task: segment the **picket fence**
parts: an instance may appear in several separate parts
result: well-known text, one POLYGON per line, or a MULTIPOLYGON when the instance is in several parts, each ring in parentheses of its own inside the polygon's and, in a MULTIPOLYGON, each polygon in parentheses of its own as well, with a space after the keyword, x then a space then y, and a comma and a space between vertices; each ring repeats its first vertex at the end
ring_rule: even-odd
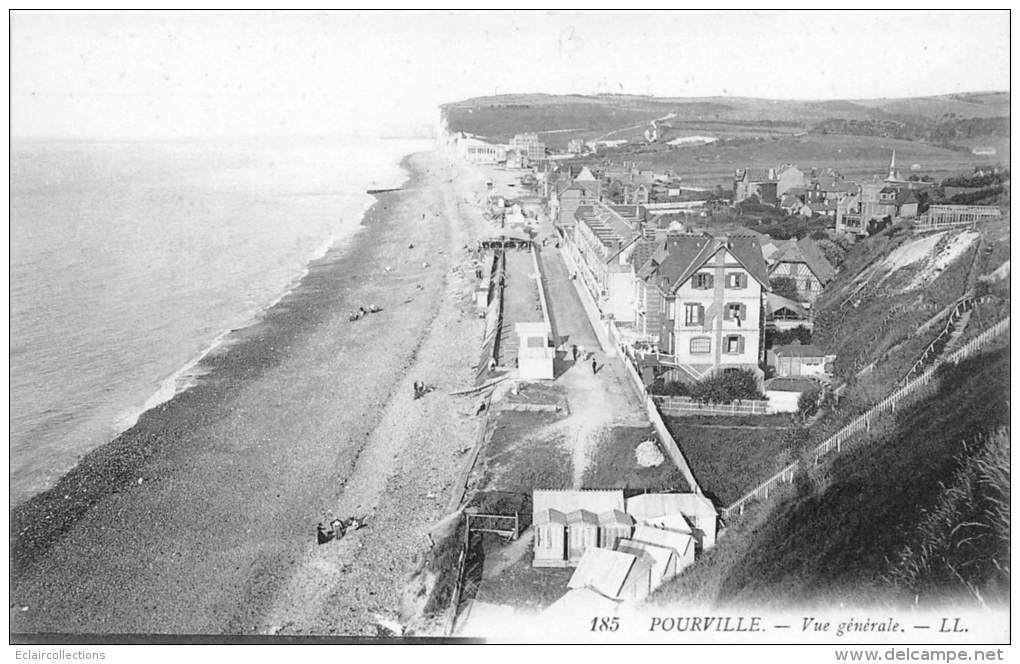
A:
POLYGON ((661 412, 669 416, 700 415, 722 416, 731 415, 743 416, 750 415, 765 415, 773 412, 770 408, 770 402, 766 400, 737 400, 728 404, 720 403, 701 403, 689 397, 654 395, 652 397, 661 412))
MULTIPOLYGON (((824 456, 834 451, 840 453, 844 444, 862 432, 870 431, 873 419, 885 413, 895 411, 904 399, 931 382, 938 367, 944 364, 955 364, 972 355, 998 336, 1009 331, 1010 318, 1006 317, 963 346, 931 366, 911 381, 901 387, 817 446, 812 452, 815 465, 824 456)), ((742 514, 745 506, 752 501, 768 498, 770 492, 783 483, 792 482, 801 462, 795 461, 749 492, 729 506, 721 510, 721 517, 728 518, 735 514, 742 514)))

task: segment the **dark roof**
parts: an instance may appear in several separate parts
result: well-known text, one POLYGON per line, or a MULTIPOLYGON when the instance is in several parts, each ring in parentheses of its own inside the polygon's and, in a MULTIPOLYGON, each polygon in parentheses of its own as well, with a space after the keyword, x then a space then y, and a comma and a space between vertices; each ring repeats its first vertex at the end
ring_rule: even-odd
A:
POLYGON ((818 280, 824 284, 832 280, 835 276, 835 270, 826 258, 821 250, 812 239, 806 237, 796 242, 790 241, 780 246, 779 250, 772 256, 771 261, 773 268, 780 263, 805 263, 818 280))
POLYGON ((660 243, 643 238, 638 240, 629 259, 630 264, 635 267, 635 272, 639 272, 644 265, 648 262, 656 251, 660 243))
POLYGON ((617 254, 641 236, 635 226, 617 212, 606 205, 599 204, 592 206, 579 206, 574 217, 589 227, 603 245, 610 250, 607 261, 612 260, 617 254))
POLYGON ((902 206, 902 205, 915 204, 919 203, 919 201, 912 189, 900 189, 898 193, 896 200, 897 205, 902 206))
POLYGON ((777 356, 788 357, 824 357, 825 353, 816 346, 812 345, 790 344, 791 345, 774 346, 772 350, 777 356))
POLYGON ((770 390, 790 392, 808 392, 820 390, 819 384, 814 381, 805 378, 785 377, 777 377, 765 382, 765 390, 770 390))
POLYGON ((659 269, 660 282, 668 290, 673 290, 684 282, 721 250, 728 250, 765 289, 769 288, 768 275, 760 244, 756 238, 737 235, 726 238, 715 238, 706 234, 701 235, 672 235, 667 238, 666 247, 667 256, 661 262, 659 269))
POLYGON ((740 177, 742 178, 746 176, 750 182, 765 182, 776 181, 774 170, 770 178, 770 169, 766 168, 747 168, 742 170, 740 177))

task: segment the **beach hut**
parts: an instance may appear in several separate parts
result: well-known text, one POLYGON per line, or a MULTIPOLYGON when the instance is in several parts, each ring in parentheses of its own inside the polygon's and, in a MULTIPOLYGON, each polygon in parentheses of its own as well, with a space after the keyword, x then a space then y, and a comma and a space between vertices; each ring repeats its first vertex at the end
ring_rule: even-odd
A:
POLYGON ((638 601, 645 598, 652 591, 652 574, 653 560, 645 552, 638 555, 594 547, 586 550, 568 584, 570 589, 590 588, 601 594, 612 599, 638 601))
POLYGON ((545 509, 533 514, 534 542, 534 554, 533 567, 561 567, 566 566, 566 515, 555 509, 545 509))
MULTIPOLYGON (((542 546, 536 548, 533 565, 537 567, 564 566, 576 564, 576 558, 569 562, 566 541, 567 515, 582 510, 588 512, 595 523, 591 524, 595 532, 589 535, 591 539, 591 546, 597 546, 598 536, 598 524, 596 515, 615 510, 623 512, 625 504, 622 490, 539 490, 532 491, 532 522, 535 526, 536 543, 541 542, 542 546), (564 542, 561 546, 553 538, 557 537, 557 528, 563 533, 564 542), (539 533, 541 523, 544 531, 539 533)), ((579 537, 585 524, 578 524, 575 528, 579 537)))
POLYGON ((634 519, 625 512, 613 509, 598 515, 599 529, 599 548, 615 549, 617 542, 621 539, 630 537, 634 526, 634 519))
POLYGON ((651 562, 651 586, 653 590, 666 581, 675 577, 678 573, 677 556, 672 549, 648 543, 623 538, 618 544, 616 551, 641 557, 646 554, 651 562))
POLYGON ((568 564, 577 564, 587 549, 597 547, 598 539, 598 518, 596 514, 583 509, 574 511, 567 515, 566 520, 568 564))
POLYGON ((696 540, 695 535, 691 532, 683 532, 644 525, 639 525, 635 529, 631 539, 637 542, 642 542, 661 547, 665 547, 673 551, 676 556, 676 574, 678 574, 695 561, 696 540))
POLYGON ((681 530, 689 529, 693 532, 701 548, 706 550, 715 545, 718 513, 711 501, 702 494, 688 493, 646 493, 626 499, 626 510, 638 524, 650 525, 668 529, 681 530))

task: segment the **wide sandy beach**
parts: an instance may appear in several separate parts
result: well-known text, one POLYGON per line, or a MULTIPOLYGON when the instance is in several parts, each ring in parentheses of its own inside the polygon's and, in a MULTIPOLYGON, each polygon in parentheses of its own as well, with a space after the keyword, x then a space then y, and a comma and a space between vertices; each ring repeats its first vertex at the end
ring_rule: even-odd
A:
POLYGON ((472 386, 483 328, 470 303, 475 281, 467 250, 486 228, 477 203, 485 187, 480 173, 430 152, 408 158, 413 175, 403 192, 382 195, 363 220, 364 229, 349 243, 314 263, 302 284, 253 326, 236 332, 234 342, 208 361, 210 372, 197 386, 143 416, 135 427, 89 455, 54 488, 12 511, 11 631, 15 633, 298 634, 376 635, 378 620, 407 620, 399 612, 416 564, 429 545, 428 532, 445 514, 475 437, 474 400, 448 394, 472 386), (315 524, 353 515, 367 517, 367 527, 320 547, 315 542, 315 524), (372 303, 384 309, 355 321, 348 320, 349 312, 372 303), (411 398, 415 379, 438 388, 419 401, 411 398))

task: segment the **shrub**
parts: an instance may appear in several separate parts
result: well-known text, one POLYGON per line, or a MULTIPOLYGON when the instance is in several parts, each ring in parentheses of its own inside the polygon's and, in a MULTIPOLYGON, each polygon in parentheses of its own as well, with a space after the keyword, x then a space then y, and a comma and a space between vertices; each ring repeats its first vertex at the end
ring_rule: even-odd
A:
POLYGON ((779 296, 798 301, 799 297, 795 281, 791 277, 775 276, 770 278, 770 282, 774 293, 779 296))
POLYGON ((794 343, 799 343, 803 345, 807 345, 812 343, 812 331, 802 325, 788 330, 766 330, 766 346, 771 347, 779 345, 786 345, 794 343))
POLYGON ((798 400, 798 407, 800 415, 806 419, 811 417, 818 412, 818 391, 813 391, 802 392, 798 400))
POLYGON ((755 373, 749 370, 740 370, 717 374, 696 383, 674 382, 666 382, 659 378, 649 389, 654 394, 669 396, 686 396, 702 403, 716 403, 727 404, 737 400, 760 400, 765 398, 758 388, 758 382, 755 373))

